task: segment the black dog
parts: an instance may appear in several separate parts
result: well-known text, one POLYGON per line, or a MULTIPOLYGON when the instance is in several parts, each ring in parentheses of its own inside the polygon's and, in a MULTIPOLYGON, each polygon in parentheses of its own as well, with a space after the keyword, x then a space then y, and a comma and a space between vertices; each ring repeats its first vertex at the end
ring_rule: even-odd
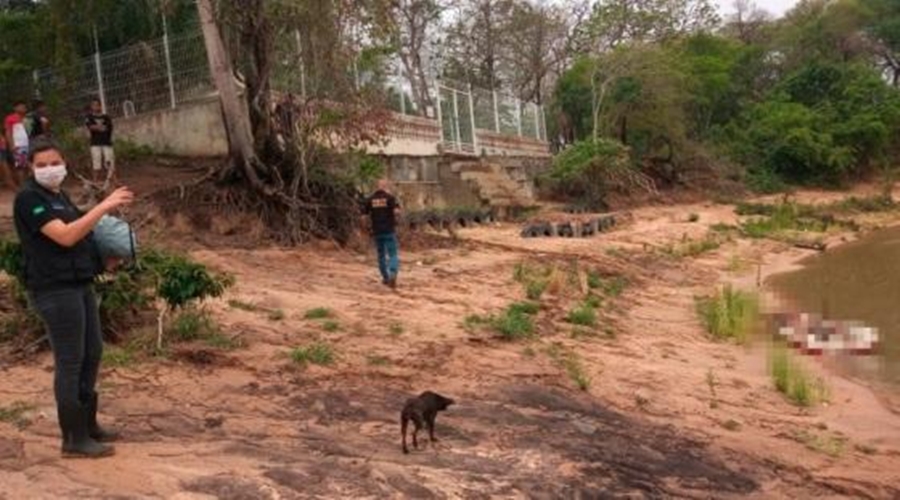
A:
POLYGON ((402 447, 404 453, 409 453, 406 442, 407 427, 411 419, 415 427, 412 434, 412 440, 414 448, 418 449, 417 436, 417 432, 425 425, 428 430, 430 439, 432 443, 437 441, 434 435, 434 426, 437 413, 446 409, 451 405, 455 403, 453 399, 447 398, 431 391, 427 391, 414 398, 408 399, 401 413, 402 447))

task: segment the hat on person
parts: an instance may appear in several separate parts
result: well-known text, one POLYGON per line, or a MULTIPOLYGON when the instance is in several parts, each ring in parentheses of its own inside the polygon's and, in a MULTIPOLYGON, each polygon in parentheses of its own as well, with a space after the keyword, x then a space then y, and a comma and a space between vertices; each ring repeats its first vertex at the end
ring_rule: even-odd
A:
POLYGON ((121 219, 108 215, 104 215, 98 222, 93 231, 94 240, 102 258, 114 258, 133 259, 135 256, 136 244, 136 239, 133 231, 128 223, 121 219))

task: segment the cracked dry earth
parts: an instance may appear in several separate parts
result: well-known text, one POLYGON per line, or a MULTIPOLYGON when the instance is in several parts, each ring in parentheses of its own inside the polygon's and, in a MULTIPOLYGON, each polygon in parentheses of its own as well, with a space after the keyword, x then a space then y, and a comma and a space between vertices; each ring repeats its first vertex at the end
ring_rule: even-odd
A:
POLYGON ((207 249, 194 252, 196 259, 237 276, 237 284, 225 299, 208 305, 225 333, 244 341, 245 347, 222 351, 202 345, 178 345, 169 357, 104 370, 102 378, 103 417, 126 434, 114 458, 96 461, 60 460, 51 391, 52 365, 46 353, 26 362, 4 366, 0 379, 1 400, 32 404, 23 427, 0 421, 0 499, 88 498, 247 499, 351 498, 900 498, 900 420, 866 387, 825 373, 833 395, 831 405, 801 411, 773 391, 760 350, 710 342, 695 319, 693 298, 721 281, 755 279, 756 269, 740 274, 724 270, 735 255, 760 260, 772 270, 806 254, 770 243, 732 242, 709 254, 682 260, 660 259, 643 251, 647 246, 704 235, 708 224, 733 221, 731 207, 699 205, 636 210, 628 223, 614 232, 587 240, 520 239, 514 224, 462 230, 458 247, 404 253, 401 289, 392 293, 377 282, 372 257, 331 249, 207 249), (512 279, 514 266, 524 259, 578 263, 625 274, 631 283, 623 295, 604 306, 599 334, 573 337, 562 319, 572 304, 559 297, 543 300, 536 341, 503 342, 462 328, 466 315, 491 313, 525 297, 521 286, 512 279), (399 413, 406 397, 431 389, 459 401, 436 420, 439 442, 404 456, 400 450, 399 413), (329 342, 338 357, 334 366, 296 367, 288 357, 289 349, 315 341, 329 342), (580 392, 562 367, 545 353, 553 344, 577 353, 591 384, 580 392), (321 321, 304 319, 305 311, 326 306, 335 312, 336 331, 326 331, 321 321), (842 442, 840 453, 826 453, 816 442, 842 442), (699 213, 700 224, 680 223, 682 213, 699 213), (255 305, 247 310, 228 306, 228 300, 255 305), (285 318, 273 321, 266 311, 283 310, 285 318))

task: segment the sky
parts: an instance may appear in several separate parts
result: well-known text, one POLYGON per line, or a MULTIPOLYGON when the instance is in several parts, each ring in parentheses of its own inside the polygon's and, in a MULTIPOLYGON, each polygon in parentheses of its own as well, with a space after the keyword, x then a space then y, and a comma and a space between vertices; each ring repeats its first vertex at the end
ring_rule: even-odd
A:
MULTIPOLYGON (((757 6, 769 12, 777 17, 781 16, 797 3, 797 0, 755 0, 757 6)), ((725 15, 729 14, 733 12, 733 0, 715 0, 719 7, 720 12, 725 15)))

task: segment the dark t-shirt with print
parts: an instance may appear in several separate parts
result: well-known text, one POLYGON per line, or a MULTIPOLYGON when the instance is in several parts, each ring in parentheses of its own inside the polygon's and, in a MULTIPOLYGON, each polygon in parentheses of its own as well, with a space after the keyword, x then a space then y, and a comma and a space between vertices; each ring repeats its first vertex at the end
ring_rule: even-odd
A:
POLYGON ((90 137, 90 146, 112 146, 112 140, 113 124, 111 118, 105 114, 96 115, 92 113, 86 117, 85 126, 89 127, 90 137), (101 125, 105 128, 102 130, 95 130, 90 128, 97 125, 101 125))
POLYGON ((83 214, 64 193, 54 193, 40 186, 31 178, 26 181, 14 202, 14 222, 17 234, 21 243, 24 258, 26 287, 32 291, 36 291, 62 287, 82 285, 91 282, 100 269, 99 255, 96 251, 92 232, 71 247, 61 246, 42 233, 42 229, 47 223, 58 219, 65 223, 72 223, 83 214))
POLYGON ((377 235, 382 234, 387 234, 395 232, 396 224, 395 210, 400 206, 395 197, 383 190, 379 190, 366 199, 364 206, 364 212, 370 216, 372 224, 372 232, 377 235))

